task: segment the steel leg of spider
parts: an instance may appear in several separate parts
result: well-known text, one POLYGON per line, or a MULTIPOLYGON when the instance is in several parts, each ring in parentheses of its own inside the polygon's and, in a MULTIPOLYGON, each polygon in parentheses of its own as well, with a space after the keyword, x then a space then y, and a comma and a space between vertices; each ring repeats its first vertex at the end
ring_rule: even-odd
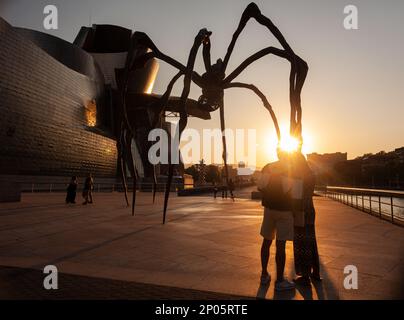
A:
MULTIPOLYGON (((243 87, 252 90, 259 95, 258 91, 253 86, 239 83, 231 83, 236 77, 252 63, 269 54, 272 54, 288 60, 291 64, 291 70, 289 80, 290 88, 289 92, 291 108, 290 127, 290 133, 302 142, 302 129, 301 122, 302 116, 301 101, 300 96, 308 70, 308 66, 305 61, 295 54, 277 27, 273 24, 271 20, 263 15, 255 3, 250 3, 244 11, 238 27, 234 34, 231 42, 228 48, 223 64, 225 69, 228 63, 236 42, 240 34, 250 19, 253 18, 262 25, 268 28, 271 33, 275 36, 283 48, 283 50, 273 47, 268 47, 261 50, 252 55, 242 63, 228 76, 224 80, 224 88, 239 87, 243 87)), ((280 135, 278 131, 278 140, 280 140, 280 135)))
MULTIPOLYGON (((232 81, 252 63, 265 56, 271 54, 287 60, 291 63, 291 70, 289 79, 290 87, 290 102, 291 106, 290 129, 291 134, 295 136, 302 142, 301 131, 301 118, 302 114, 300 94, 308 71, 307 63, 295 54, 278 29, 267 17, 263 16, 255 4, 251 3, 244 11, 237 29, 233 35, 224 60, 218 59, 216 63, 212 66, 210 55, 210 40, 208 35, 202 39, 195 40, 189 56, 187 66, 183 65, 174 59, 160 52, 148 36, 140 32, 133 34, 137 41, 152 51, 137 59, 135 65, 143 65, 148 59, 155 58, 161 59, 179 70, 178 74, 173 78, 159 107, 164 111, 164 105, 168 99, 173 83, 184 73, 184 87, 181 97, 180 119, 178 132, 179 138, 186 125, 188 115, 186 109, 190 83, 192 81, 203 89, 198 101, 198 107, 206 111, 211 112, 220 108, 220 119, 223 138, 223 156, 226 184, 228 185, 228 176, 224 115, 224 89, 233 88, 243 88, 253 91, 262 101, 264 106, 269 112, 275 127, 278 140, 281 139, 277 118, 266 96, 255 85, 232 81), (250 56, 226 77, 226 68, 238 37, 252 17, 270 30, 284 48, 268 47, 263 49, 250 56), (193 70, 196 54, 201 43, 203 44, 203 56, 206 72, 201 76, 193 70)), ((170 162, 164 202, 163 224, 165 221, 173 170, 173 166, 170 162)))
MULTIPOLYGON (((171 93, 172 88, 181 75, 184 75, 184 87, 179 104, 179 113, 180 117, 178 134, 174 139, 179 141, 182 133, 186 126, 188 114, 187 107, 191 81, 194 76, 193 70, 198 49, 204 40, 211 34, 206 29, 202 29, 195 38, 194 44, 191 50, 188 61, 187 66, 184 66, 173 59, 162 54, 148 37, 144 33, 137 32, 133 35, 132 40, 133 48, 140 46, 152 49, 152 53, 148 53, 136 58, 129 55, 127 59, 126 73, 129 73, 131 69, 141 67, 150 59, 155 57, 165 61, 178 68, 179 72, 175 76, 170 82, 166 91, 160 99, 150 106, 153 110, 158 110, 157 115, 153 122, 153 127, 155 127, 160 118, 160 115, 163 114, 171 93)), ((126 102, 126 97, 125 90, 123 90, 123 102, 124 124, 120 130, 127 129, 133 138, 136 133, 136 127, 130 120, 127 113, 126 102)), ((168 202, 169 194, 171 187, 174 166, 171 162, 171 154, 170 159, 168 176, 164 199, 164 210, 163 223, 165 223, 166 213, 168 202)), ((128 134, 124 148, 128 151, 122 154, 130 154, 128 140, 130 136, 128 134)), ((136 168, 131 168, 131 164, 128 165, 135 178, 137 177, 136 168)), ((155 172, 154 175, 153 199, 155 198, 156 188, 155 172)), ((125 82, 124 89, 127 82, 127 74, 125 77, 125 82)), ((132 214, 134 211, 133 200, 132 207, 132 214)), ((133 161, 131 158, 129 161, 133 161)))

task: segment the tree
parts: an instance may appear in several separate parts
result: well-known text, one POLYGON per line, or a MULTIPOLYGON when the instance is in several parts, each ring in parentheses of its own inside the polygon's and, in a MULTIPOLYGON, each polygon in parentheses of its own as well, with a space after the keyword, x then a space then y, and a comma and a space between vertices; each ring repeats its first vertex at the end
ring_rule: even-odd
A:
POLYGON ((206 169, 206 182, 212 183, 216 183, 220 182, 220 171, 218 167, 214 165, 208 165, 206 169))
POLYGON ((184 171, 186 174, 190 174, 193 178, 194 181, 198 181, 199 177, 199 171, 195 165, 193 165, 189 167, 184 170, 184 171))

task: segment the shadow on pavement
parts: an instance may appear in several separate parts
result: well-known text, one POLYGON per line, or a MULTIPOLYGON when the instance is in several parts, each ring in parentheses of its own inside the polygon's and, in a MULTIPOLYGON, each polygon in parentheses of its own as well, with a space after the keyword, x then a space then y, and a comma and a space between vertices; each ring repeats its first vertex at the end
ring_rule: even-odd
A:
POLYGON ((270 286, 270 282, 266 285, 260 285, 257 291, 256 298, 260 300, 265 300, 267 292, 270 286))
POLYGON ((296 294, 296 290, 294 289, 292 290, 282 291, 278 291, 274 290, 274 293, 273 300, 292 300, 294 299, 296 294))

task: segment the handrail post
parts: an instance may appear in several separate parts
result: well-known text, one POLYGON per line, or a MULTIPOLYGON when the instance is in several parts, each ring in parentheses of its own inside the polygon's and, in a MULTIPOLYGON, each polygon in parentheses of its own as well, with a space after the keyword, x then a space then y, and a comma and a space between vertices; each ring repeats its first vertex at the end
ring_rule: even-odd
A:
POLYGON ((372 197, 373 196, 369 195, 369 206, 370 214, 372 214, 372 197))
POLYGON ((364 196, 362 193, 362 211, 365 211, 364 206, 364 196))
POLYGON ((390 200, 391 204, 391 220, 393 224, 394 222, 394 212, 393 201, 393 197, 391 196, 390 198, 391 202, 390 200))
POLYGON ((382 218, 381 203, 381 196, 379 195, 378 199, 379 197, 379 217, 382 218))

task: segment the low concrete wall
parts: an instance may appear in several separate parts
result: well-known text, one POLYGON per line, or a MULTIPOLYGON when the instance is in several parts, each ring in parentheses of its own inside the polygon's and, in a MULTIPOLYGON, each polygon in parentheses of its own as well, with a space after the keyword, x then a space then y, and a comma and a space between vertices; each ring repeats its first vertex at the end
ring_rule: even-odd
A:
MULTIPOLYGON (((214 191, 214 187, 212 186, 202 186, 200 187, 196 187, 187 189, 179 190, 178 192, 178 196, 187 196, 203 194, 208 193, 213 193, 214 191)), ((221 191, 221 190, 219 187, 218 189, 221 191)))
POLYGON ((0 202, 19 202, 21 199, 21 192, 20 185, 18 182, 2 177, 0 177, 0 202))
POLYGON ((252 191, 251 194, 251 199, 255 199, 254 200, 256 199, 261 200, 262 198, 262 193, 259 191, 252 191))

